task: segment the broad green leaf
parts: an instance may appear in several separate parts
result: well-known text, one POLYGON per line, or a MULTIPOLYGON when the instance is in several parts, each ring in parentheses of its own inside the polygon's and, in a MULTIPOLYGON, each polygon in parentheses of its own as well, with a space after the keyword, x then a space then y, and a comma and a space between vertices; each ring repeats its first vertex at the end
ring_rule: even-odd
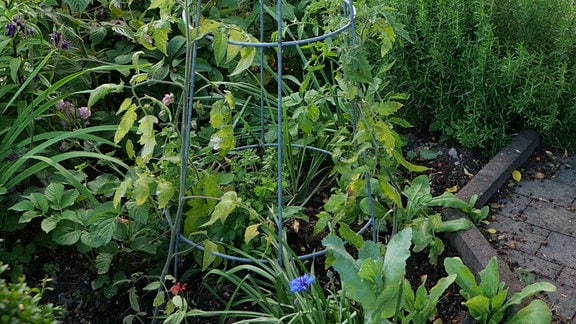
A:
POLYGON ((369 258, 362 260, 358 274, 358 275, 362 280, 366 280, 374 284, 376 288, 380 286, 383 279, 384 275, 382 272, 382 264, 381 260, 376 260, 369 258))
POLYGON ((259 233, 258 229, 261 224, 252 224, 247 227, 244 234, 244 240, 245 244, 247 244, 259 234, 259 233))
POLYGON ((9 210, 12 210, 20 212, 30 211, 34 211, 36 208, 36 207, 33 202, 27 199, 21 201, 9 208, 9 210))
POLYGON ((551 312, 548 306, 544 301, 538 299, 534 299, 530 304, 523 308, 515 314, 509 319, 504 323, 509 324, 514 324, 537 323, 551 323, 551 312))
POLYGON ((38 212, 34 210, 30 210, 25 212, 20 216, 20 217, 18 222, 22 224, 23 223, 28 223, 35 218, 42 216, 44 216, 38 212))
POLYGON ((495 297, 498 293, 500 281, 499 274, 498 266, 496 257, 494 255, 490 260, 485 269, 479 272, 479 275, 481 280, 479 286, 481 290, 483 295, 489 298, 495 297))
POLYGON ((227 39, 227 34, 223 31, 218 31, 214 33, 214 37, 213 38, 212 43, 216 65, 219 66, 224 59, 226 55, 226 51, 228 46, 227 39))
MULTIPOLYGON (((235 45, 229 44, 226 49, 226 59, 225 63, 228 63, 232 61, 238 54, 241 51, 242 47, 238 45, 235 45)), ((234 29, 230 29, 228 32, 228 39, 231 41, 244 41, 244 35, 238 30, 234 29)))
POLYGON ((82 231, 79 224, 73 222, 68 220, 61 220, 52 232, 52 239, 57 243, 63 245, 72 245, 76 243, 80 238, 82 231))
POLYGON ((108 83, 107 84, 103 84, 99 86, 91 92, 88 101, 88 107, 93 107, 96 103, 109 94, 113 92, 118 93, 122 91, 123 87, 123 83, 118 84, 114 84, 108 83))
POLYGON ((153 301, 153 307, 157 307, 163 305, 165 300, 165 296, 163 291, 159 291, 156 295, 153 301))
POLYGON ((374 110, 376 113, 382 116, 388 116, 393 114, 399 110, 403 105, 401 103, 393 101, 385 101, 377 104, 374 110))
POLYGON ((350 228, 347 224, 341 222, 339 230, 340 236, 343 240, 344 240, 350 243, 357 248, 361 248, 364 243, 362 236, 356 233, 352 230, 350 228))
POLYGON ((167 49, 168 40, 168 36, 171 31, 171 26, 170 22, 166 18, 169 16, 163 16, 160 20, 152 22, 150 28, 153 31, 151 36, 154 42, 154 46, 159 50, 166 56, 168 56, 167 49))
POLYGON ((470 299, 474 297, 482 294, 481 288, 477 285, 476 280, 470 269, 463 264, 462 260, 458 257, 454 257, 450 258, 446 258, 444 261, 444 265, 445 269, 448 274, 457 274, 456 282, 462 290, 462 294, 466 299, 470 299))
POLYGON ((122 117, 119 125, 114 137, 114 143, 118 144, 128 133, 134 124, 138 116, 137 117, 136 111, 137 107, 135 104, 131 104, 126 112, 122 117))
MULTIPOLYGON (((374 209, 374 216, 379 219, 384 217, 388 212, 388 210, 379 202, 373 198, 372 197, 372 202, 374 209)), ((363 213, 367 215, 371 215, 370 206, 370 201, 368 197, 363 197, 359 204, 359 205, 363 213)))
POLYGON ((125 111, 126 111, 132 107, 132 99, 130 98, 125 98, 121 104, 116 114, 118 115, 119 114, 125 111))
POLYGON ((241 198, 238 197, 236 192, 232 191, 228 191, 222 196, 220 201, 215 206, 210 219, 207 223, 203 224, 202 227, 205 227, 213 224, 219 220, 224 223, 229 215, 239 206, 241 202, 241 198))
POLYGON ((240 51, 240 59, 237 65, 234 70, 230 75, 231 76, 237 75, 239 74, 250 67, 253 63, 256 56, 256 52, 257 52, 255 47, 243 47, 240 51))
POLYGON ((510 297, 504 306, 506 308, 512 305, 520 304, 523 299, 529 297, 533 296, 540 292, 553 292, 557 290, 556 286, 548 282, 538 282, 527 286, 523 288, 520 292, 516 293, 510 297))
POLYGON ((229 151, 235 148, 236 142, 236 138, 234 134, 232 125, 226 125, 220 129, 214 134, 211 137, 208 146, 220 152, 219 155, 220 157, 224 157, 229 151))
POLYGON ((358 278, 359 265, 357 267, 356 261, 346 250, 341 239, 334 234, 330 234, 322 240, 322 243, 331 254, 334 258, 334 262, 332 265, 339 274, 342 281, 345 282, 351 281, 358 278))
POLYGON ((67 0, 64 2, 68 3, 73 10, 74 11, 78 13, 84 12, 89 4, 93 1, 89 0, 67 0))
POLYGON ((204 240, 203 244, 204 248, 202 264, 202 271, 206 270, 216 259, 216 254, 215 256, 213 252, 218 252, 218 245, 215 243, 207 239, 208 240, 204 240))
POLYGON ((154 240, 150 237, 142 236, 138 236, 130 241, 130 247, 134 250, 144 252, 149 254, 152 255, 156 254, 157 248, 157 246, 153 244, 154 240))
POLYGON ((93 24, 89 30, 89 36, 93 46, 100 44, 106 37, 107 33, 107 28, 102 26, 95 26, 93 24))
POLYGON ((60 203, 61 209, 72 206, 76 201, 80 194, 79 193, 76 189, 72 189, 70 190, 66 190, 63 194, 62 199, 60 203))
POLYGON ((465 218, 461 218, 459 219, 450 220, 446 221, 442 221, 442 222, 438 228, 436 228, 437 233, 438 232, 453 232, 463 230, 469 230, 471 227, 471 221, 465 218))
POLYGON ((140 155, 144 162, 148 162, 151 158, 153 154, 156 143, 155 135, 154 124, 158 123, 157 117, 153 115, 147 115, 139 120, 138 134, 142 134, 138 142, 143 145, 140 155))
POLYGON ((137 204, 133 202, 129 202, 125 205, 128 210, 128 214, 131 219, 139 223, 144 225, 147 224, 149 216, 149 212, 148 208, 144 205, 137 205, 137 204))
POLYGON ((150 185, 154 180, 150 176, 146 175, 141 175, 134 183, 133 193, 137 205, 143 205, 150 197, 150 185))
POLYGON ((148 78, 148 73, 141 73, 134 75, 130 80, 130 84, 133 85, 135 85, 143 82, 147 80, 148 78))
POLYGON ((485 296, 479 295, 468 300, 464 303, 473 318, 480 321, 484 318, 484 323, 490 314, 490 299, 485 296))
POLYGON ((422 166, 418 166, 409 162, 405 160, 401 153, 396 150, 395 149, 392 153, 395 160, 401 165, 408 170, 414 172, 423 172, 428 170, 429 168, 422 166))
POLYGON ((58 222, 58 220, 56 217, 52 216, 42 220, 41 225, 42 230, 46 233, 48 233, 53 230, 57 226, 58 222))
POLYGON ((225 104, 224 100, 217 100, 212 106, 210 113, 210 124, 213 128, 218 129, 226 125, 230 122, 231 116, 231 112, 229 108, 225 104))
POLYGON ((388 244, 384 258, 383 267, 383 273, 385 273, 385 284, 387 285, 398 284, 404 275, 406 270, 406 261, 410 254, 410 250, 412 234, 412 228, 406 228, 394 235, 388 244))
POLYGON ((152 282, 151 282, 143 288, 141 288, 145 291, 151 291, 159 289, 162 286, 160 281, 154 281, 152 282))
POLYGON ((99 253, 96 257, 95 261, 95 265, 98 274, 104 274, 108 273, 114 256, 112 253, 99 253))
POLYGON ((160 180, 158 181, 157 182, 157 190, 156 194, 158 199, 158 208, 164 208, 167 206, 171 199, 174 195, 175 189, 172 183, 164 180, 160 180))
POLYGON ((64 193, 64 185, 60 183, 50 183, 46 188, 44 193, 46 197, 51 204, 55 209, 59 209, 60 203, 61 200, 64 193))

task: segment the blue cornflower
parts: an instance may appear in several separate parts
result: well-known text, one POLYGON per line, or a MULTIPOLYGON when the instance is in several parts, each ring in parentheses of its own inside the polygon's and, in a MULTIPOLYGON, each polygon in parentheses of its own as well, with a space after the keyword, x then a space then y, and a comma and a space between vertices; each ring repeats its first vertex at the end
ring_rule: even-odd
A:
POLYGON ((301 292, 307 289, 314 283, 315 279, 311 276, 307 274, 305 274, 302 276, 294 279, 290 281, 290 289, 292 293, 296 293, 301 292))

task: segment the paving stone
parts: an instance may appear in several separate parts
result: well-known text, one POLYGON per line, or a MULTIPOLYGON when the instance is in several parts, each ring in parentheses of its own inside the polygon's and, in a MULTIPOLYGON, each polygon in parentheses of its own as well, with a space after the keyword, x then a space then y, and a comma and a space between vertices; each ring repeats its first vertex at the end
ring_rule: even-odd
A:
POLYGON ((576 238, 558 233, 552 232, 548 238, 547 245, 542 245, 536 255, 546 260, 554 261, 565 266, 572 268, 576 268, 576 238))
POLYGON ((547 293, 547 297, 548 303, 552 311, 558 314, 562 319, 564 323, 573 323, 572 320, 574 320, 576 312, 576 290, 569 286, 563 285, 557 285, 557 292, 547 293))
MULTIPOLYGON (((569 210, 564 207, 560 207, 553 204, 542 201, 533 201, 523 212, 520 217, 524 222, 538 226, 547 229, 551 231, 573 236, 576 237, 576 213, 574 210, 569 210)), ((572 238, 574 239, 576 242, 576 238, 572 238)))
POLYGON ((553 181, 569 185, 576 186, 576 154, 567 159, 563 160, 564 164, 562 164, 553 179, 553 181))
POLYGON ((495 214, 509 217, 514 218, 518 217, 528 206, 531 203, 532 199, 528 197, 514 193, 507 198, 498 201, 498 204, 502 206, 496 212, 495 214))
POLYGON ((500 212, 490 224, 489 227, 493 228, 497 230, 496 237, 503 236, 500 241, 504 240, 506 244, 514 244, 516 249, 532 255, 534 255, 539 248, 542 242, 546 242, 550 231, 534 225, 523 222, 517 217, 514 219, 510 217, 500 215, 500 212))
POLYGON ((518 268, 533 269, 537 276, 537 280, 545 280, 553 282, 558 275, 562 269, 562 266, 553 262, 519 251, 515 250, 509 250, 508 255, 513 264, 512 269, 514 271, 518 274, 518 268))
POLYGON ((566 207, 570 207, 576 196, 576 187, 555 181, 531 180, 525 180, 513 189, 515 193, 536 199, 543 199, 552 202, 556 205, 566 207))
POLYGON ((576 288, 576 269, 568 267, 564 267, 561 272, 556 281, 559 283, 576 288))

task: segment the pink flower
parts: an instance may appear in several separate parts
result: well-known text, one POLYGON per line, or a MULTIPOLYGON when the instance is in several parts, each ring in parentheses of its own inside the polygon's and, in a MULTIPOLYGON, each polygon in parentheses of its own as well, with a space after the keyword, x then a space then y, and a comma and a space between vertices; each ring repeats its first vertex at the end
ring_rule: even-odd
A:
POLYGON ((162 100, 162 103, 167 106, 173 103, 174 103, 174 94, 172 93, 168 94, 165 94, 162 100))
POLYGON ((91 115, 91 111, 89 107, 82 107, 78 108, 78 113, 79 111, 80 118, 84 119, 88 119, 91 115))

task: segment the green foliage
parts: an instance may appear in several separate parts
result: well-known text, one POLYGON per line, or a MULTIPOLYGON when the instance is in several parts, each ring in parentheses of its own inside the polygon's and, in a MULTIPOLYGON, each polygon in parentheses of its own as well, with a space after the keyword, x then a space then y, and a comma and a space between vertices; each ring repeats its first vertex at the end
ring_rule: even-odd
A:
MULTIPOLYGON (((44 279, 41 288, 30 288, 25 282, 23 277, 20 277, 18 282, 10 283, 0 277, 0 321, 4 323, 55 323, 60 318, 61 312, 61 308, 55 307, 51 304, 45 304, 41 303, 42 294, 46 290, 45 286, 48 280, 44 279)), ((0 276, 8 269, 8 265, 0 263, 0 276)))
POLYGON ((575 141, 568 134, 575 126, 572 121, 574 103, 570 95, 574 90, 575 80, 570 71, 575 63, 573 54, 576 47, 573 37, 576 25, 576 8, 572 0, 505 1, 481 0, 466 2, 457 0, 439 1, 415 1, 395 0, 390 4, 400 10, 397 19, 405 24, 412 42, 404 44, 403 48, 394 49, 388 59, 396 63, 391 71, 391 85, 404 92, 412 94, 402 115, 420 127, 428 127, 432 130, 441 132, 445 139, 451 138, 468 147, 484 149, 488 154, 496 152, 509 142, 509 136, 526 127, 534 128, 544 134, 544 142, 557 146, 569 147, 575 141))
POLYGON ((457 274, 456 282, 461 289, 461 294, 466 300, 465 304, 473 318, 481 323, 498 323, 502 322, 507 323, 550 323, 551 319, 551 314, 550 310, 545 302, 541 300, 534 300, 511 317, 505 318, 507 309, 511 306, 520 304, 522 300, 543 291, 550 292, 556 291, 556 287, 550 283, 544 282, 540 282, 529 285, 525 287, 519 292, 508 298, 508 288, 505 288, 505 282, 500 282, 496 257, 492 258, 484 270, 480 271, 480 283, 478 284, 473 274, 462 262, 460 258, 455 257, 445 259, 444 264, 446 270, 448 274, 457 274))
POLYGON ((346 296, 358 302, 362 308, 364 316, 364 323, 391 323, 390 319, 394 319, 394 323, 401 318, 402 323, 423 323, 436 313, 436 305, 444 292, 456 278, 456 275, 451 275, 440 280, 428 293, 423 282, 415 294, 409 282, 404 278, 406 271, 406 260, 409 256, 412 237, 412 230, 407 228, 394 235, 387 245, 383 246, 371 241, 360 241, 355 244, 358 249, 358 258, 354 259, 345 248, 342 239, 334 235, 327 236, 322 242, 329 252, 329 263, 339 273, 346 296))

